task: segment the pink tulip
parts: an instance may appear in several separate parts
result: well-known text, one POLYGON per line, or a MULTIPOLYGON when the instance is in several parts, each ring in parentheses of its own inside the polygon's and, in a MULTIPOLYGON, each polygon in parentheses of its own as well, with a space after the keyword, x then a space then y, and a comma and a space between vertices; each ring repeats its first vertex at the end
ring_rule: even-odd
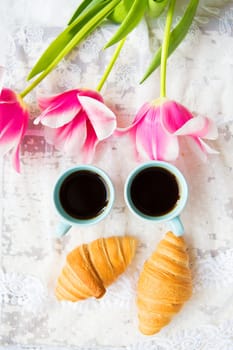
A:
POLYGON ((149 159, 172 161, 178 157, 179 153, 179 138, 182 136, 187 136, 192 139, 201 151, 205 153, 218 153, 210 148, 201 138, 213 140, 217 138, 217 129, 213 121, 207 117, 199 116, 194 117, 184 106, 174 101, 169 100, 166 98, 161 98, 145 104, 140 109, 131 125, 129 127, 122 129, 118 129, 119 133, 130 132, 136 147, 136 150, 139 156, 149 159))
POLYGON ((23 101, 20 96, 10 89, 2 88, 3 76, 3 69, 4 68, 0 67, 0 154, 3 155, 12 149, 13 151, 13 166, 18 173, 20 171, 19 152, 21 142, 26 130, 28 122, 29 113, 23 101))
POLYGON ((116 127, 116 118, 113 112, 104 104, 102 96, 98 92, 90 90, 80 90, 74 89, 52 97, 39 97, 38 102, 42 112, 40 116, 35 121, 35 123, 41 123, 46 126, 45 131, 45 137, 48 143, 52 144, 57 148, 65 151, 71 154, 76 155, 82 152, 84 156, 84 160, 88 162, 92 159, 97 144, 101 141, 109 137, 114 131, 116 127))

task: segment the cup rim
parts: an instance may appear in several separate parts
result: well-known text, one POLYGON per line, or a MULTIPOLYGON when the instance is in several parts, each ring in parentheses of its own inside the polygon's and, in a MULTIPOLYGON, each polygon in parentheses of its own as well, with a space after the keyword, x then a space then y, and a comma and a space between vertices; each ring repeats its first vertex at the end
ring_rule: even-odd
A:
POLYGON ((188 196, 188 186, 185 177, 177 167, 169 163, 162 161, 158 161, 154 160, 156 161, 151 161, 141 164, 132 170, 129 174, 125 183, 124 190, 124 195, 125 201, 128 207, 133 214, 140 218, 145 220, 159 222, 163 222, 171 220, 176 217, 181 213, 185 206, 187 202, 188 196), (180 190, 182 195, 173 209, 169 213, 159 216, 150 216, 143 213, 135 207, 132 201, 129 193, 131 185, 135 177, 142 171, 151 167, 158 167, 163 168, 171 172, 175 176, 180 190))
POLYGON ((57 213, 60 217, 62 221, 68 224, 73 225, 80 225, 85 226, 95 224, 105 218, 109 213, 113 205, 115 197, 115 190, 112 182, 110 178, 105 171, 98 167, 91 165, 84 164, 80 164, 80 165, 69 168, 58 176, 58 177, 53 190, 53 202, 57 213), (109 198, 108 203, 104 209, 100 214, 93 218, 87 219, 78 219, 71 216, 64 210, 60 202, 59 195, 59 191, 63 182, 68 176, 77 171, 81 171, 83 170, 87 170, 98 174, 104 181, 109 192, 109 198))

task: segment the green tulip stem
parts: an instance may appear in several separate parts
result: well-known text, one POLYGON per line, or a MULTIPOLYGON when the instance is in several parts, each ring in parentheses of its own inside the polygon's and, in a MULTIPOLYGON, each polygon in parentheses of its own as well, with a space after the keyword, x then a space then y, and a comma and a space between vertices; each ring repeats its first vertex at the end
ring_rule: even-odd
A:
POLYGON ((44 78, 47 74, 47 71, 45 71, 27 87, 18 95, 22 96, 20 97, 23 98, 35 88, 44 78))
POLYGON ((104 72, 98 85, 96 89, 99 93, 100 92, 109 75, 110 74, 115 63, 118 57, 125 42, 126 38, 126 37, 122 39, 117 46, 109 63, 104 72))
POLYGON ((160 89, 160 97, 166 97, 166 73, 167 63, 169 44, 171 32, 171 26, 174 13, 174 11, 176 0, 171 0, 169 6, 167 14, 163 40, 161 58, 161 68, 160 89))

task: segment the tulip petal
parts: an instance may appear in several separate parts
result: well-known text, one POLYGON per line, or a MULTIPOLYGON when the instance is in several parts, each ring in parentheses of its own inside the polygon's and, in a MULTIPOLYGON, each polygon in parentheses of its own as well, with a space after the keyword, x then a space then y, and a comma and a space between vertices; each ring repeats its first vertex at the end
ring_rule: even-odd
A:
MULTIPOLYGON (((5 104, 9 105, 17 103, 19 106, 19 99, 16 93, 13 91, 9 89, 5 88, 3 88, 0 95, 0 104, 2 109, 2 105, 6 105, 5 104)), ((21 108, 23 107, 21 106, 20 106, 21 108)))
POLYGON ((208 139, 216 139, 218 135, 217 128, 215 124, 211 119, 201 116, 198 116, 193 118, 188 121, 179 129, 175 132, 175 135, 179 136, 186 135, 200 137, 208 139))
POLYGON ((152 149, 152 143, 153 141, 149 139, 149 134, 151 134, 151 132, 150 128, 147 127, 149 126, 141 125, 139 124, 136 129, 135 134, 135 143, 137 151, 141 157, 145 158, 146 159, 157 159, 156 144, 154 141, 153 148, 153 152, 152 149))
POLYGON ((0 95, 3 87, 4 78, 5 74, 5 68, 1 66, 0 67, 0 95))
POLYGON ((27 122, 23 124, 19 135, 18 138, 15 143, 17 144, 13 150, 12 157, 13 166, 18 173, 20 172, 20 161, 19 156, 20 146, 26 130, 27 126, 27 122))
POLYGON ((86 141, 83 148, 84 152, 84 156, 83 158, 84 162, 89 163, 93 160, 94 155, 96 147, 99 142, 99 141, 96 134, 94 129, 90 121, 87 119, 86 123, 87 127, 87 136, 86 141))
POLYGON ((14 119, 9 119, 9 122, 7 119, 7 115, 8 114, 4 114, 4 110, 6 110, 5 105, 3 105, 2 107, 1 105, 0 114, 1 125, 0 132, 0 143, 4 141, 4 137, 9 137, 10 139, 13 133, 13 137, 15 133, 18 134, 17 126, 15 125, 14 124, 14 119), (3 116, 5 115, 5 117, 3 116))
POLYGON ((169 161, 174 160, 178 157, 179 151, 179 147, 177 137, 173 135, 168 134, 164 129, 160 123, 160 119, 158 115, 160 109, 156 108, 152 108, 148 113, 144 119, 137 125, 136 132, 136 146, 139 154, 145 157, 152 159, 164 160, 169 161))
POLYGON ((199 138, 197 140, 195 137, 195 141, 199 146, 203 152, 210 154, 219 154, 219 152, 211 147, 209 145, 199 138))
POLYGON ((17 99, 17 95, 12 91, 8 89, 3 89, 0 96, 1 100, 0 107, 0 153, 3 155, 7 153, 11 149, 21 140, 22 134, 25 130, 27 125, 28 118, 28 114, 27 110, 22 107, 17 99))
POLYGON ((103 96, 102 98, 101 94, 94 90, 89 90, 83 89, 79 91, 78 96, 86 96, 94 99, 99 101, 100 102, 104 103, 103 96))
POLYGON ((193 118, 192 114, 182 105, 174 101, 168 101, 163 104, 160 107, 161 122, 164 128, 170 133, 174 133, 179 129, 189 120, 193 118))
MULTIPOLYGON (((20 96, 13 91, 9 89, 3 88, 0 92, 0 154, 3 155, 12 149, 13 149, 12 157, 13 165, 16 171, 19 172, 20 168, 19 155, 20 145, 26 130, 28 122, 29 113, 25 105, 20 96)), ((0 72, 1 75, 1 69, 0 72)))
POLYGON ((43 110, 39 117, 34 120, 34 124, 38 124, 40 121, 44 125, 53 128, 58 128, 68 123, 80 112, 81 108, 80 104, 77 98, 77 94, 80 90, 71 90, 55 96, 50 97, 42 96, 38 96, 38 101, 39 107, 43 110))
POLYGON ((43 110, 44 110, 53 106, 53 107, 60 104, 61 103, 70 99, 74 100, 75 101, 77 94, 81 91, 77 89, 73 89, 75 90, 69 90, 59 94, 50 96, 46 96, 42 94, 39 94, 37 97, 38 104, 40 109, 43 110))
POLYGON ((123 128, 117 128, 116 133, 117 135, 123 133, 127 132, 131 130, 135 127, 136 127, 139 122, 143 119, 150 109, 151 108, 152 108, 150 104, 149 103, 145 103, 139 110, 132 123, 132 124, 127 127, 123 128))
POLYGON ((95 131, 96 135, 99 140, 102 140, 110 136, 114 131, 116 127, 116 117, 115 115, 105 104, 98 101, 90 97, 86 96, 78 96, 78 98, 92 125, 95 131))
POLYGON ((190 136, 190 137, 186 139, 189 146, 192 150, 193 153, 197 155, 197 157, 201 159, 203 162, 207 161, 207 154, 218 154, 219 152, 215 150, 208 145, 202 140, 201 139, 196 137, 190 136))
POLYGON ((155 127, 156 119, 156 110, 152 109, 150 109, 146 116, 141 122, 137 124, 135 136, 136 146, 138 153, 143 157, 151 159, 157 159, 157 154, 156 125, 155 127))
POLYGON ((172 161, 176 159, 179 155, 179 145, 177 137, 173 135, 169 135, 166 133, 159 133, 158 131, 158 138, 160 138, 158 150, 158 158, 159 160, 172 161))
POLYGON ((68 124, 56 129, 52 128, 45 128, 45 138, 47 142, 54 145, 58 149, 70 153, 74 155, 80 152, 85 142, 87 133, 86 126, 86 118, 84 114, 85 113, 81 113, 68 124))

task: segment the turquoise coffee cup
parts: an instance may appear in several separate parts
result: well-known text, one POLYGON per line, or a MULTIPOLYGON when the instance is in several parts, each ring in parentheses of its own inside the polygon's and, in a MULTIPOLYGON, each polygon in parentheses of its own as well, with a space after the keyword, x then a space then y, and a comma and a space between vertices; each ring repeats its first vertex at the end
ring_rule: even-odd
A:
POLYGON ((124 191, 124 196, 128 207, 134 215, 142 219, 152 221, 159 223, 163 222, 167 222, 171 230, 175 235, 180 236, 184 234, 184 228, 180 218, 180 214, 184 208, 186 204, 188 196, 188 188, 187 183, 182 173, 174 166, 172 164, 160 161, 152 161, 143 164, 134 169, 129 175, 126 181, 124 191), (165 192, 169 200, 173 205, 166 210, 166 212, 160 212, 160 204, 166 207, 166 198, 161 198, 165 192), (152 197, 149 202, 149 206, 152 206, 151 212, 150 212, 142 206, 148 204, 148 197, 152 197), (158 183, 152 179, 161 179, 164 177, 167 181, 158 183), (159 214, 153 214, 153 207, 154 206, 159 214), (174 193, 171 199, 169 191, 174 193), (157 177, 153 178, 153 173, 156 174, 157 177), (147 175, 151 172, 152 175, 147 175), (160 173, 165 175, 158 175, 160 173))
POLYGON ((107 174, 99 168, 91 165, 79 165, 69 169, 62 174, 58 179, 55 185, 53 195, 54 204, 57 212, 60 218, 60 222, 57 227, 56 232, 56 236, 59 237, 64 236, 72 226, 84 226, 96 224, 108 215, 114 203, 115 193, 113 185, 107 174), (104 191, 105 200, 103 200, 103 204, 98 212, 88 216, 83 216, 83 210, 89 206, 93 209, 93 203, 97 202, 99 206, 102 199, 98 197, 103 195, 104 191), (76 210, 76 205, 78 210, 82 210, 82 215, 77 215, 76 210), (85 183, 85 175, 88 182, 85 183))

